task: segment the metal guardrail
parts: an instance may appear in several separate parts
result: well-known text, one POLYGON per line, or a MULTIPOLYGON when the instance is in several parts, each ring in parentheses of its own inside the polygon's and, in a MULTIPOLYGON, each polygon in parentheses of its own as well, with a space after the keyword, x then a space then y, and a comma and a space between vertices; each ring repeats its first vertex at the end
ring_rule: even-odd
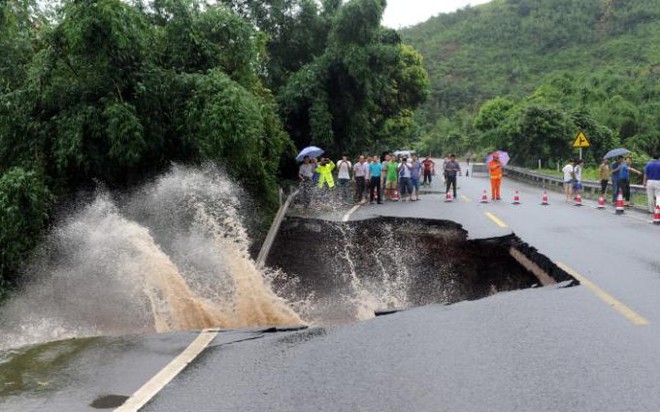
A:
MULTIPOLYGON (((512 166, 506 166, 504 169, 507 175, 515 179, 530 181, 539 183, 544 187, 552 188, 554 185, 560 189, 563 187, 563 179, 558 177, 532 171, 528 169, 512 166)), ((588 180, 582 180, 583 190, 585 193, 590 192, 595 195, 600 193, 600 182, 588 180)), ((646 189, 641 185, 630 185, 631 190, 631 194, 646 194, 646 189)))
POLYGON ((259 268, 264 266, 267 257, 273 244, 283 219, 285 216, 292 202, 298 194, 300 190, 296 190, 287 197, 286 201, 282 205, 281 201, 284 195, 282 190, 280 190, 280 201, 281 205, 273 221, 256 260, 256 266, 259 268))
POLYGON ((468 169, 469 169, 470 174, 483 174, 488 175, 489 171, 485 163, 474 163, 470 165, 468 169))

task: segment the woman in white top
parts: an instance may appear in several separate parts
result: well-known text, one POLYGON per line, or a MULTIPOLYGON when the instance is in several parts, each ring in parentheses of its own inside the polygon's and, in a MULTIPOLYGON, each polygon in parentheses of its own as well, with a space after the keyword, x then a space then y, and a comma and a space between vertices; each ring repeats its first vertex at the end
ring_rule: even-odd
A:
POLYGON ((563 174, 563 184, 566 196, 566 200, 570 202, 572 197, 572 191, 573 183, 575 178, 574 171, 575 160, 572 161, 565 165, 562 170, 563 174))

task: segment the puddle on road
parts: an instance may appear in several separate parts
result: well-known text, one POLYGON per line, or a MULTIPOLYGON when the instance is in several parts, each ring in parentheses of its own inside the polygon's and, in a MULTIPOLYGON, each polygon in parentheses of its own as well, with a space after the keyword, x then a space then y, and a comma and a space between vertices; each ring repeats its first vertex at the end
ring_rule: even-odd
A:
POLYGON ((500 292, 536 287, 574 279, 515 235, 483 240, 468 240, 468 233, 458 224, 448 221, 385 217, 342 223, 292 217, 284 221, 267 262, 269 266, 278 268, 288 276, 275 289, 287 290, 286 282, 295 284, 295 294, 284 296, 290 300, 303 299, 308 303, 302 316, 318 324, 336 324, 363 320, 398 309, 437 303, 449 304, 465 300, 475 300, 500 292))
POLYGON ((98 343, 98 337, 54 342, 34 346, 30 346, 4 352, 0 352, 0 397, 25 393, 42 394, 54 392, 70 384, 72 379, 69 367, 72 361, 98 343))

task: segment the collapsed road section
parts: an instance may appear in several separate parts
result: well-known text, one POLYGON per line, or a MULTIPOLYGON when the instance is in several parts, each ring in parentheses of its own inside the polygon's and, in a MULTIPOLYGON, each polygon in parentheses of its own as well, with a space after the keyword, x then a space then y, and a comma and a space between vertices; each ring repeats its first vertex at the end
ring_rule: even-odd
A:
POLYGON ((307 317, 318 323, 339 323, 365 319, 373 316, 375 312, 389 312, 393 310, 436 303, 449 304, 465 300, 475 300, 500 292, 548 285, 568 281, 577 285, 576 280, 532 247, 513 234, 497 238, 468 240, 468 233, 457 223, 440 220, 383 217, 342 223, 288 216, 284 221, 266 263, 286 273, 288 282, 295 281, 297 294, 315 302, 307 317))

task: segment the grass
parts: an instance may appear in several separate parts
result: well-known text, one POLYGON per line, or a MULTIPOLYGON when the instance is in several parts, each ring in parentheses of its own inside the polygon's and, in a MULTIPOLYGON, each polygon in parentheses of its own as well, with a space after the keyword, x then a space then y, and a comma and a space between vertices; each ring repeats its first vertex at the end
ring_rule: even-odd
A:
MULTIPOLYGON (((587 167, 583 169, 582 176, 583 180, 592 181, 599 181, 600 177, 598 167, 587 167)), ((541 169, 532 169, 536 172, 558 177, 563 177, 563 172, 552 169, 543 168, 541 169)), ((631 180, 631 184, 642 184, 641 177, 631 172, 630 174, 631 180)))

